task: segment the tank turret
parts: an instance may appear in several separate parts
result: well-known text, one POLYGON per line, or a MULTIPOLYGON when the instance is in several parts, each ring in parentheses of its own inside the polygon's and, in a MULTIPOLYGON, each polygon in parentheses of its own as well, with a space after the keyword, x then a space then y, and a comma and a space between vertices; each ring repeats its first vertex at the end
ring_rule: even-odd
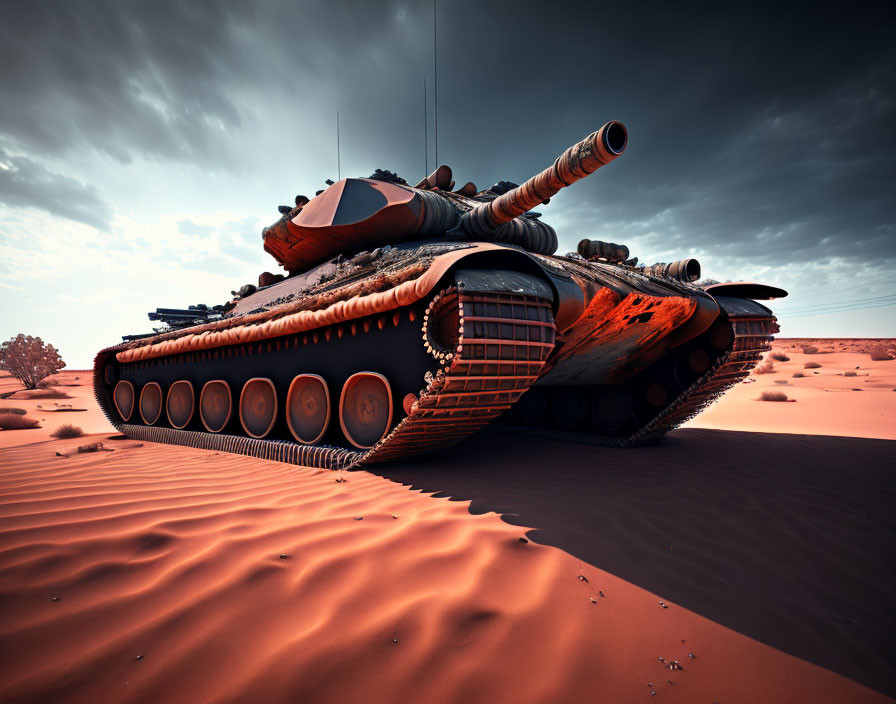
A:
POLYGON ((444 236, 513 244, 540 254, 553 254, 558 247, 555 230, 528 211, 550 198, 563 188, 592 173, 624 153, 628 134, 621 122, 610 122, 567 150, 551 166, 519 186, 496 194, 493 189, 476 194, 474 184, 467 183, 455 192, 450 168, 443 165, 414 187, 390 172, 378 170, 371 178, 347 178, 331 185, 310 201, 303 197, 296 197, 296 207, 280 206, 286 211, 278 222, 263 230, 264 248, 285 268, 292 272, 306 270, 340 254, 347 255, 385 245, 428 236, 444 236))

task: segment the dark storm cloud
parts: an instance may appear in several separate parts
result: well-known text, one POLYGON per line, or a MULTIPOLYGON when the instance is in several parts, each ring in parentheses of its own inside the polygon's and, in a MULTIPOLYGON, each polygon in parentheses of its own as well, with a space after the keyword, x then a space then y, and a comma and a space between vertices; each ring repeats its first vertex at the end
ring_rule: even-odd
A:
MULTIPOLYGON (((523 180, 608 119, 623 119, 631 133, 627 155, 556 199, 544 215, 566 224, 560 239, 567 248, 580 236, 628 238, 685 254, 696 248, 767 264, 784 258, 820 261, 836 256, 883 260, 896 258, 892 188, 896 178, 894 55, 886 16, 797 5, 701 6, 526 2, 482 3, 442 0, 439 9, 439 160, 451 164, 459 182, 473 180, 482 188, 499 179, 523 180)), ((27 154, 58 159, 76 176, 77 154, 89 149, 125 163, 138 157, 192 164, 204 169, 245 169, 253 130, 282 130, 283 152, 268 157, 302 165, 304 155, 330 137, 332 108, 342 109, 343 171, 365 176, 375 167, 396 169, 411 181, 423 172, 422 77, 432 80, 431 3, 358 2, 301 3, 7 3, 0 29, 0 133, 27 154), (312 115, 319 123, 291 129, 290 117, 312 115)), ((320 181, 334 173, 311 174, 320 181)))
POLYGON ((211 159, 216 154, 215 143, 224 130, 239 127, 242 117, 224 89, 239 56, 226 60, 234 39, 227 30, 245 19, 246 8, 196 2, 175 4, 98 2, 45 3, 6 3, 0 25, 0 59, 5 67, 0 77, 0 130, 17 139, 26 148, 40 154, 66 154, 90 147, 126 163, 135 152, 162 157, 211 159))
POLYGON ((14 207, 34 207, 62 217, 87 224, 108 231, 111 215, 110 207, 102 200, 95 188, 71 178, 49 171, 39 164, 25 157, 8 155, 0 144, 0 203, 14 207))

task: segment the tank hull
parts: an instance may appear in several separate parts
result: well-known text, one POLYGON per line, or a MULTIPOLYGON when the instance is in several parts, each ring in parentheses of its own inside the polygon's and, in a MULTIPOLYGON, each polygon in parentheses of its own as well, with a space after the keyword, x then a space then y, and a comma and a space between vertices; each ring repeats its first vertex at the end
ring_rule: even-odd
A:
MULTIPOLYGON (((767 309, 750 301, 718 300, 694 286, 640 274, 631 268, 526 253, 519 248, 488 243, 457 244, 443 241, 410 243, 380 254, 375 262, 364 252, 341 266, 323 270, 316 285, 289 279, 242 300, 230 318, 108 348, 96 355, 95 394, 112 423, 129 437, 240 453, 333 469, 387 461, 448 447, 498 418, 542 432, 572 433, 605 444, 625 445, 659 437, 749 371, 770 341, 775 319, 767 309), (350 378, 361 373, 381 378, 385 431, 373 444, 352 442, 350 378), (314 376, 330 395, 325 427, 312 444, 297 440, 291 424, 304 410, 289 400, 293 382, 298 375, 314 376), (141 416, 142 390, 156 384, 167 398, 176 382, 191 389, 195 411, 186 421, 168 408, 151 424, 141 416), (223 425, 199 397, 212 380, 231 391, 231 408, 223 425), (615 427, 594 411, 607 391, 630 396, 612 408, 618 416, 631 404, 624 422, 615 427), (262 379, 270 385, 274 409, 244 390, 249 381, 262 379), (546 397, 543 413, 520 412, 520 400, 528 391, 527 398, 546 397), (690 359, 695 353, 700 363, 681 371, 682 358, 690 359)), ((374 413, 361 399, 358 413, 374 413)))

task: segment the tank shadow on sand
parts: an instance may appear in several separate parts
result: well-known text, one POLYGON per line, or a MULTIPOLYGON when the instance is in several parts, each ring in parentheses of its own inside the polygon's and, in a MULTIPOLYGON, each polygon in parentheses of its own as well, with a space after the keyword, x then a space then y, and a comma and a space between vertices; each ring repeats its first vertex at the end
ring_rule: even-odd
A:
POLYGON ((591 564, 750 637, 841 674, 891 696, 896 695, 896 668, 888 653, 896 652, 896 610, 891 609, 896 575, 896 546, 894 542, 896 492, 887 467, 896 453, 895 441, 822 436, 809 436, 686 429, 673 432, 659 445, 620 450, 529 437, 510 428, 488 428, 452 451, 419 462, 370 467, 375 473, 426 492, 471 502, 471 513, 494 511, 510 523, 533 528, 528 535, 537 542, 555 546, 591 564))

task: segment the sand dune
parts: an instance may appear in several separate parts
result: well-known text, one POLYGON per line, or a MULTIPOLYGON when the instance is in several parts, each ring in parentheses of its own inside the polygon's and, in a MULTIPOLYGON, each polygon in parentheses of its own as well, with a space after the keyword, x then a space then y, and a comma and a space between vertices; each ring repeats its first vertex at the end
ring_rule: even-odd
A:
POLYGON ((687 429, 676 431, 659 445, 623 450, 532 438, 497 428, 473 439, 450 456, 433 458, 427 465, 398 465, 376 469, 382 475, 421 490, 471 502, 472 513, 498 512, 511 522, 538 528, 527 534, 537 542, 553 546, 739 632, 884 691, 896 694, 896 666, 888 654, 896 650, 896 612, 890 606, 896 578, 896 519, 891 508, 896 501, 892 472, 896 441, 687 429))
MULTIPOLYGON (((116 451, 63 457, 84 441, 79 438, 0 450, 0 650, 0 701, 60 701, 543 702, 631 702, 654 696, 673 702, 873 702, 885 698, 841 676, 761 644, 616 577, 558 548, 520 541, 526 529, 503 522, 496 514, 471 515, 468 502, 434 498, 368 472, 334 473, 185 448, 105 440, 116 451), (683 669, 666 669, 676 659, 683 669)), ((509 504, 534 487, 525 480, 514 490, 515 466, 487 454, 479 473, 504 472, 509 504)), ((529 465, 523 473, 545 475, 552 467, 529 465)), ((475 445, 453 458, 470 461, 475 445)), ((422 463, 403 470, 424 472, 422 463)), ((550 453, 529 460, 546 463, 550 453)))
POLYGON ((107 439, 111 428, 92 399, 91 372, 69 370, 49 380, 50 398, 29 398, 11 377, 0 377, 0 406, 24 407, 42 428, 0 432, 0 488, 0 702, 300 701, 305 702, 631 702, 655 696, 671 702, 874 702, 896 693, 893 588, 896 578, 891 470, 894 442, 818 435, 896 436, 896 361, 871 362, 863 341, 816 341, 821 354, 805 355, 798 341, 780 341, 775 348, 792 358, 735 389, 691 424, 810 434, 814 436, 686 429, 673 433, 662 445, 622 451, 534 438, 496 427, 437 457, 355 473, 332 473, 205 451, 107 439), (98 435, 40 443, 65 422, 98 435), (783 391, 796 403, 757 402, 762 390, 783 391), (76 447, 99 440, 112 451, 78 455, 76 447), (823 366, 803 370, 810 359, 823 366))

